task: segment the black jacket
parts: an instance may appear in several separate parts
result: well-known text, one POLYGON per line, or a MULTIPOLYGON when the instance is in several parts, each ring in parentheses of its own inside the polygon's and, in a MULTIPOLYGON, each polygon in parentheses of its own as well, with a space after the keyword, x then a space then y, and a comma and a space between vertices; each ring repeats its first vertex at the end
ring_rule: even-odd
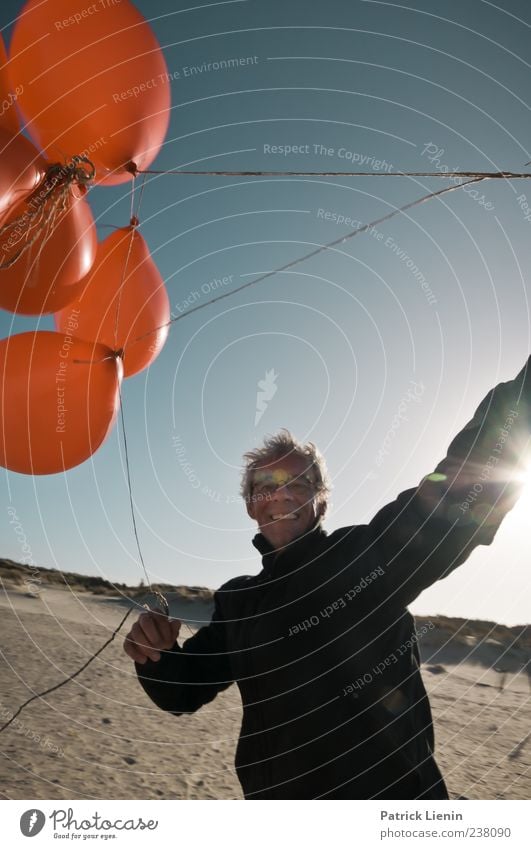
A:
POLYGON ((319 525, 275 555, 261 533, 252 541, 262 555, 262 570, 257 576, 241 576, 227 582, 215 594, 215 610, 210 624, 154 662, 136 667, 141 684, 156 705, 177 715, 196 711, 235 681, 243 701, 243 721, 236 757, 236 768, 246 799, 432 799, 449 798, 433 756, 434 742, 431 711, 419 670, 418 642, 423 639, 406 607, 420 592, 461 565, 477 544, 490 544, 503 518, 516 501, 522 484, 515 477, 525 469, 530 428, 531 358, 516 378, 490 391, 469 423, 452 442, 446 458, 416 487, 403 492, 368 524, 343 528, 328 535, 319 525))

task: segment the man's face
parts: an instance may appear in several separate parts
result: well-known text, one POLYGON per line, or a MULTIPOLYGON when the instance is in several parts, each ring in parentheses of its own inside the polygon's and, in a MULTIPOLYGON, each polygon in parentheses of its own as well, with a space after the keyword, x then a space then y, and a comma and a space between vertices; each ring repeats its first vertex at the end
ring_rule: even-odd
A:
POLYGON ((297 456, 290 456, 272 462, 253 471, 253 484, 251 498, 247 505, 248 514, 257 522, 261 533, 275 549, 281 548, 303 534, 314 525, 317 517, 317 508, 313 478, 306 460, 297 456))

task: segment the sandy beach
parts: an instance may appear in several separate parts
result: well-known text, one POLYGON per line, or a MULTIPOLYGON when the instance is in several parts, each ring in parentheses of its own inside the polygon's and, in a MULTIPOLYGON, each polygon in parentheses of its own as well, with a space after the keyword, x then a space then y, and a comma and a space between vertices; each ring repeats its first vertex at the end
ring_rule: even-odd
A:
MULTIPOLYGON (((123 638, 137 615, 133 612, 119 635, 77 679, 26 708, 17 721, 1 734, 0 795, 5 799, 242 799, 232 763, 241 720, 241 702, 235 685, 193 716, 176 718, 159 711, 145 695, 122 648, 123 638)), ((488 799, 531 799, 531 690, 528 675, 521 671, 526 653, 516 647, 508 648, 495 640, 467 638, 457 645, 443 628, 429 629, 421 644, 424 680, 430 695, 435 724, 437 758, 453 798, 488 799)), ((73 673, 107 640, 131 603, 126 599, 51 588, 32 598, 23 588, 5 584, 0 594, 0 636, 3 655, 0 667, 0 724, 6 721, 20 703, 73 673)), ((174 601, 171 614, 184 618, 208 621, 210 613, 207 602, 174 601)), ((181 634, 185 638, 191 631, 184 625, 181 634)))

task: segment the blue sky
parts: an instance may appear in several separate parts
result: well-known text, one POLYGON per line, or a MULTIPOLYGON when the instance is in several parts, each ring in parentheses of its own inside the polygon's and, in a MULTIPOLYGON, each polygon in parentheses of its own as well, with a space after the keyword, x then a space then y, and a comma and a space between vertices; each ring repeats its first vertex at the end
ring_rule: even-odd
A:
MULTIPOLYGON (((528 280, 531 227, 518 196, 531 203, 531 182, 478 183, 478 198, 457 189, 307 262, 175 323, 162 354, 148 371, 123 383, 123 396, 140 538, 151 580, 217 586, 233 575, 258 572, 261 564, 250 540, 255 530, 238 495, 241 454, 282 425, 317 443, 325 454, 335 486, 327 529, 368 521, 378 509, 432 470, 490 387, 517 374, 530 352, 528 280), (277 389, 256 425, 258 382, 271 380, 277 389), (404 397, 408 408, 385 455, 380 453, 404 397), (407 265, 410 258, 426 281, 431 297, 407 265)), ((446 2, 440 17, 432 3, 330 0, 326 3, 242 1, 191 6, 166 0, 142 0, 135 5, 149 18, 162 46, 172 78, 172 119, 166 142, 153 167, 250 170, 521 170, 531 158, 529 89, 531 11, 523 0, 446 2), (237 68, 208 69, 208 64, 231 58, 248 60, 237 68)), ((429 178, 238 178, 162 176, 148 179, 141 204, 141 230, 166 281, 174 316, 353 229, 338 216, 366 223, 447 183, 429 178)), ((23 557, 7 508, 15 506, 35 563, 135 583, 143 577, 132 532, 120 431, 117 427, 93 459, 63 475, 38 478, 2 473, 3 557, 23 557)), ((512 624, 530 621, 529 503, 525 498, 505 521, 491 547, 480 547, 452 577, 427 591, 412 605, 413 612, 478 617, 512 624)), ((102 236, 129 221, 129 186, 93 188, 89 196, 102 236)), ((37 326, 37 320, 0 314, 0 335, 37 326)), ((21 3, 6 0, 1 13, 6 39, 21 3)))

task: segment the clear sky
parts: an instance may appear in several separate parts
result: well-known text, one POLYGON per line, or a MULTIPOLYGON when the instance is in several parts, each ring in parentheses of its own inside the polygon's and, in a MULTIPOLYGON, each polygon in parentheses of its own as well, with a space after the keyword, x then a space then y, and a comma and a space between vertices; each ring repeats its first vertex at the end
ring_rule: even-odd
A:
MULTIPOLYGON (((479 183, 479 198, 459 190, 429 202, 295 268, 175 323, 160 357, 147 372, 124 382, 123 395, 140 538, 151 580, 216 587, 232 576, 259 571, 259 556, 250 543, 254 530, 238 494, 241 455, 278 427, 287 426, 300 438, 314 440, 325 454, 335 486, 327 529, 368 521, 379 508, 426 475, 445 454, 450 441, 492 386, 517 374, 531 351, 529 310, 531 227, 519 195, 531 202, 530 181, 479 183), (262 416, 257 416, 258 382, 277 387, 262 416), (407 398, 406 420, 392 426, 403 398, 407 398), (410 259, 425 278, 424 290, 412 270, 410 259)), ((531 159, 530 78, 531 9, 525 0, 449 2, 350 0, 232 0, 210 4, 156 0, 138 0, 161 42, 172 79, 172 118, 168 137, 154 168, 314 170, 520 170, 531 159), (208 69, 208 64, 231 58, 247 59, 236 68, 208 69)), ((141 208, 141 230, 166 281, 174 315, 300 255, 447 183, 436 179, 381 178, 236 178, 163 176, 147 180, 141 208), (338 216, 355 220, 339 225, 338 216)), ((142 577, 132 530, 120 433, 117 427, 93 459, 65 474, 38 478, 2 472, 0 515, 3 557, 24 557, 9 520, 8 507, 16 509, 35 563, 136 584, 142 577)), ((448 579, 431 588, 413 604, 413 612, 491 619, 510 624, 531 622, 530 501, 523 500, 504 523, 491 547, 481 547, 448 579)), ((89 197, 103 237, 129 220, 129 186, 92 188, 89 197)), ((37 326, 37 320, 0 314, 0 335, 37 326)), ((4 0, 1 13, 6 39, 21 2, 4 0)), ((50 317, 38 324, 50 329, 50 317)))

